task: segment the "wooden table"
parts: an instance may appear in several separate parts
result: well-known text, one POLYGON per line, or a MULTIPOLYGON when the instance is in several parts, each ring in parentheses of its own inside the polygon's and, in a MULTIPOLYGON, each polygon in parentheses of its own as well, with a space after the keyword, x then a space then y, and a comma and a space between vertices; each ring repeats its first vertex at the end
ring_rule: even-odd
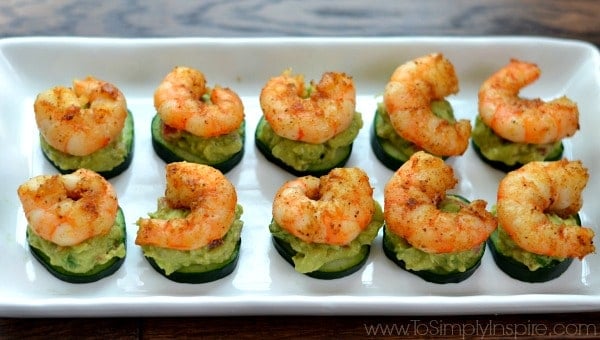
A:
MULTIPOLYGON (((0 37, 37 35, 63 36, 158 37, 186 36, 191 37, 212 36, 216 37, 295 36, 419 36, 527 35, 556 37, 584 40, 600 46, 600 0, 538 0, 472 1, 466 0, 444 1, 390 1, 386 0, 334 1, 303 0, 274 2, 266 0, 240 2, 229 0, 196 2, 180 1, 149 2, 132 0, 124 4, 113 2, 81 2, 73 0, 58 0, 50 2, 5 1, 0 4, 0 37)), ((368 327, 391 327, 392 335, 404 334, 414 338, 435 337, 489 336, 502 337, 549 335, 563 330, 563 336, 600 335, 600 312, 564 314, 524 314, 457 316, 360 316, 344 317, 290 316, 169 318, 27 319, 0 318, 0 338, 64 336, 69 337, 144 338, 205 336, 210 337, 285 337, 296 338, 319 337, 361 337, 371 335, 368 327), (442 325, 460 325, 453 331, 440 332, 442 325), (484 333, 480 330, 494 328, 494 332, 484 333)))

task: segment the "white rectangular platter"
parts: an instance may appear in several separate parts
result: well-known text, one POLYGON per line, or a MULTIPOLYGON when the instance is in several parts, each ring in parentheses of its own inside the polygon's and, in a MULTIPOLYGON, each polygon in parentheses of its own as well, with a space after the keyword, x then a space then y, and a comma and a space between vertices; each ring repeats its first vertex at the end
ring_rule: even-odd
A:
MULTIPOLYGON (((230 39, 194 38, 171 39, 35 38, 0 39, 0 203, 2 255, 0 259, 0 316, 21 317, 48 316, 168 316, 294 314, 333 315, 399 315, 600 311, 600 255, 594 254, 574 262, 566 273, 551 282, 530 284, 513 280, 498 269, 488 250, 479 269, 470 279, 457 284, 432 284, 401 270, 385 257, 381 248, 381 235, 375 240, 369 260, 362 270, 350 276, 331 281, 313 279, 295 272, 273 249, 268 229, 273 196, 279 185, 293 177, 265 160, 255 147, 253 133, 261 113, 257 97, 267 80, 288 68, 317 81, 324 71, 344 71, 353 77, 357 90, 357 110, 363 114, 364 125, 357 139, 348 166, 362 167, 369 175, 376 199, 383 204, 383 187, 393 173, 377 162, 368 141, 374 111, 392 71, 400 64, 424 54, 441 51, 455 64, 461 92, 448 98, 458 118, 474 119, 477 111, 477 90, 484 79, 514 57, 539 64, 543 72, 539 81, 521 91, 523 96, 548 99, 566 95, 579 104, 581 129, 565 142, 565 158, 582 160, 591 173, 581 213, 583 224, 600 231, 600 152, 596 142, 600 123, 600 60, 597 48, 587 43, 535 37, 411 38, 290 38, 230 39), (25 238, 26 221, 16 194, 17 186, 32 176, 56 172, 41 155, 32 106, 37 93, 57 85, 70 85, 73 79, 92 75, 116 84, 124 93, 135 118, 135 151, 132 167, 112 181, 127 220, 128 252, 124 265, 114 275, 94 283, 75 285, 56 280, 30 255, 25 238), (155 113, 151 96, 163 77, 176 65, 194 66, 205 73, 209 87, 217 84, 235 89, 243 99, 247 124, 246 150, 242 162, 227 175, 238 189, 239 203, 244 207, 241 255, 234 273, 216 282, 195 285, 174 283, 162 277, 151 268, 134 242, 137 220, 156 208, 156 199, 164 193, 164 164, 153 152, 150 136, 150 119, 155 113)), ((489 208, 495 203, 497 184, 503 174, 482 163, 470 147, 463 156, 449 159, 460 181, 454 191, 470 199, 487 199, 489 208)))

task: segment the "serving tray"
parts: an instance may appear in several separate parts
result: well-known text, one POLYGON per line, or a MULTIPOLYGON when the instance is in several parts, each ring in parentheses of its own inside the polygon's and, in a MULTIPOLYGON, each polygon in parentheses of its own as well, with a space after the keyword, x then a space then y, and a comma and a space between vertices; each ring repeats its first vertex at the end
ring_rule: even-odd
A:
MULTIPOLYGON (((600 159, 596 139, 600 123, 600 60, 597 48, 585 42, 536 37, 308 38, 230 38, 132 39, 27 37, 0 40, 0 214, 3 218, 0 234, 2 244, 0 292, 0 316, 22 317, 47 316, 161 316, 295 314, 334 315, 361 314, 390 315, 555 312, 600 310, 600 257, 596 254, 574 261, 568 271, 556 280, 532 285, 511 279, 497 268, 488 249, 479 270, 467 280, 457 284, 431 284, 398 268, 382 254, 380 234, 375 241, 368 261, 362 270, 348 277, 331 281, 313 279, 297 273, 273 249, 268 230, 273 196, 279 185, 294 177, 268 162, 255 148, 253 134, 261 112, 257 97, 267 80, 288 68, 317 81, 324 71, 341 71, 353 76, 357 90, 357 110, 362 113, 364 122, 347 166, 359 166, 369 174, 376 199, 383 204, 383 187, 393 173, 381 165, 374 155, 368 141, 374 111, 392 71, 403 62, 431 52, 442 52, 455 64, 461 92, 448 98, 458 118, 474 119, 477 111, 477 90, 484 79, 514 57, 537 63, 543 71, 539 81, 520 92, 523 96, 551 99, 565 94, 579 104, 581 129, 565 142, 565 158, 581 160, 591 173, 581 214, 583 224, 597 230, 600 219, 600 159), (135 152, 132 165, 126 172, 112 180, 127 221, 128 253, 123 267, 112 276, 91 284, 71 285, 53 278, 30 254, 25 239, 26 221, 16 194, 17 185, 38 174, 57 173, 41 155, 32 106, 37 93, 56 85, 70 85, 73 79, 91 75, 111 82, 123 90, 135 119, 135 152), (235 89, 243 99, 247 123, 246 151, 242 162, 227 175, 234 184, 244 210, 241 254, 237 269, 230 276, 215 282, 195 285, 174 283, 154 272, 134 243, 137 219, 156 209, 156 200, 164 191, 164 164, 152 151, 149 122, 155 113, 152 102, 153 91, 165 75, 176 65, 194 66, 205 73, 209 87, 217 84, 235 89)), ((463 156, 448 159, 460 182, 453 191, 471 199, 482 198, 494 205, 497 183, 504 175, 481 162, 470 147, 463 156)))

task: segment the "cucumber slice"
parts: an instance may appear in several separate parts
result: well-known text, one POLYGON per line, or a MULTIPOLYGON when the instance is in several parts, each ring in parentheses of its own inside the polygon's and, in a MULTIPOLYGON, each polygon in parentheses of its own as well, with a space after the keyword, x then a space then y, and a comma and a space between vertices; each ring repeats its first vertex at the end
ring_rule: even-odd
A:
POLYGON ((179 146, 174 143, 168 141, 163 137, 162 130, 163 123, 157 113, 153 119, 151 125, 152 145, 157 155, 164 161, 168 163, 183 161, 209 165, 225 173, 234 168, 242 159, 244 154, 245 134, 245 121, 238 131, 241 139, 242 145, 241 149, 223 161, 215 162, 211 162, 196 154, 191 150, 179 146))
POLYGON ((561 260, 554 260, 549 264, 534 271, 529 270, 527 266, 520 262, 509 256, 506 256, 499 252, 492 241, 488 239, 488 243, 492 255, 497 266, 504 272, 511 277, 518 280, 531 283, 547 282, 556 278, 563 274, 569 267, 572 262, 571 258, 560 261, 561 260))
MULTIPOLYGON (((341 278, 352 274, 361 269, 367 261, 370 251, 370 245, 362 245, 359 253, 352 257, 336 260, 326 263, 316 271, 311 272, 304 274, 310 277, 318 279, 328 280, 341 278)), ((273 244, 278 253, 291 265, 294 266, 293 258, 297 253, 288 242, 276 237, 272 237, 273 244)))
MULTIPOLYGON (((462 282, 474 274, 481 264, 481 260, 485 252, 485 243, 483 243, 477 253, 465 252, 445 254, 428 254, 411 246, 402 238, 392 233, 384 225, 383 234, 383 246, 384 254, 393 262, 401 268, 420 277, 426 281, 441 284, 462 282), (419 270, 415 270, 407 268, 407 264, 396 251, 398 244, 402 244, 401 249, 413 251, 420 254, 418 257, 422 261, 430 259, 429 263, 425 262, 425 269, 419 270), (449 263, 442 267, 443 262, 449 263), (449 257, 455 257, 451 262, 449 257)), ((453 194, 448 194, 442 204, 441 209, 445 211, 454 211, 453 206, 459 205, 468 204, 469 200, 459 195, 453 194)))
POLYGON ((340 147, 335 150, 335 154, 331 156, 329 161, 317 163, 312 165, 306 169, 298 169, 293 165, 287 163, 273 155, 271 150, 267 143, 260 138, 259 130, 261 131, 267 123, 263 116, 261 117, 257 125, 255 132, 255 143, 258 149, 265 157, 269 161, 275 164, 290 173, 296 176, 303 176, 310 175, 319 177, 328 173, 334 168, 342 167, 347 163, 352 151, 352 143, 344 147, 340 147))
POLYGON ((108 179, 115 177, 125 171, 130 165, 133 159, 134 147, 134 122, 132 113, 128 109, 128 114, 120 139, 97 151, 87 156, 75 156, 67 154, 56 149, 51 146, 40 136, 41 149, 44 156, 61 174, 68 174, 80 168, 85 168, 93 170, 105 178, 108 179), (114 156, 123 153, 122 157, 114 156))
MULTIPOLYGON (((84 273, 78 273, 72 272, 60 266, 51 265, 50 257, 42 251, 32 246, 29 246, 32 255, 54 276, 63 281, 71 283, 87 283, 94 282, 111 275, 117 271, 125 261, 125 257, 120 257, 116 256, 105 263, 96 266, 92 269, 84 273)), ((123 236, 121 243, 126 247, 126 227, 123 213, 120 207, 115 221, 116 226, 122 230, 123 236)))
MULTIPOLYGON (((545 263, 541 267, 535 270, 531 270, 528 266, 510 254, 506 254, 501 251, 498 245, 499 241, 498 230, 496 230, 487 242, 496 264, 501 270, 511 277, 524 282, 535 283, 546 282, 559 277, 567 270, 573 261, 573 258, 555 259, 541 255, 536 255, 540 257, 539 263, 545 263)), ((581 225, 580 215, 576 214, 572 216, 575 220, 577 225, 581 225)))
POLYGON ((374 116, 370 138, 370 144, 375 155, 382 164, 389 169, 395 171, 411 157, 407 155, 399 151, 392 145, 382 138, 377 133, 377 128, 378 122, 382 119, 378 109, 374 116))
POLYGON ((168 275, 155 261, 152 257, 144 256, 154 269, 168 279, 175 282, 182 283, 189 283, 194 284, 210 282, 226 277, 234 271, 237 265, 241 243, 241 239, 237 241, 235 249, 229 258, 222 262, 208 265, 192 265, 180 269, 168 275))

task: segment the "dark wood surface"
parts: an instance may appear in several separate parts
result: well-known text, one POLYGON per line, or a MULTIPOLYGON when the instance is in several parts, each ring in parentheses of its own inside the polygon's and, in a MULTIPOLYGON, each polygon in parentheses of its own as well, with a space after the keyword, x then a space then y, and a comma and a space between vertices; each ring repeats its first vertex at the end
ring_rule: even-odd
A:
MULTIPOLYGON (((216 0, 195 2, 186 0, 166 1, 93 1, 57 0, 53 1, 4 1, 0 3, 0 37, 31 36, 188 37, 328 36, 418 36, 531 35, 578 39, 600 46, 600 0, 559 0, 411 1, 369 0, 351 1, 272 1, 264 0, 242 1, 216 0)), ((101 338, 243 337, 272 338, 353 338, 380 335, 404 335, 414 338, 436 337, 441 338, 482 337, 505 338, 548 336, 589 338, 600 335, 600 311, 599 313, 478 315, 470 316, 354 316, 350 317, 288 316, 170 318, 19 319, 15 318, 0 318, 0 338, 96 337, 101 338), (369 333, 370 328, 387 326, 390 334, 369 333)))

